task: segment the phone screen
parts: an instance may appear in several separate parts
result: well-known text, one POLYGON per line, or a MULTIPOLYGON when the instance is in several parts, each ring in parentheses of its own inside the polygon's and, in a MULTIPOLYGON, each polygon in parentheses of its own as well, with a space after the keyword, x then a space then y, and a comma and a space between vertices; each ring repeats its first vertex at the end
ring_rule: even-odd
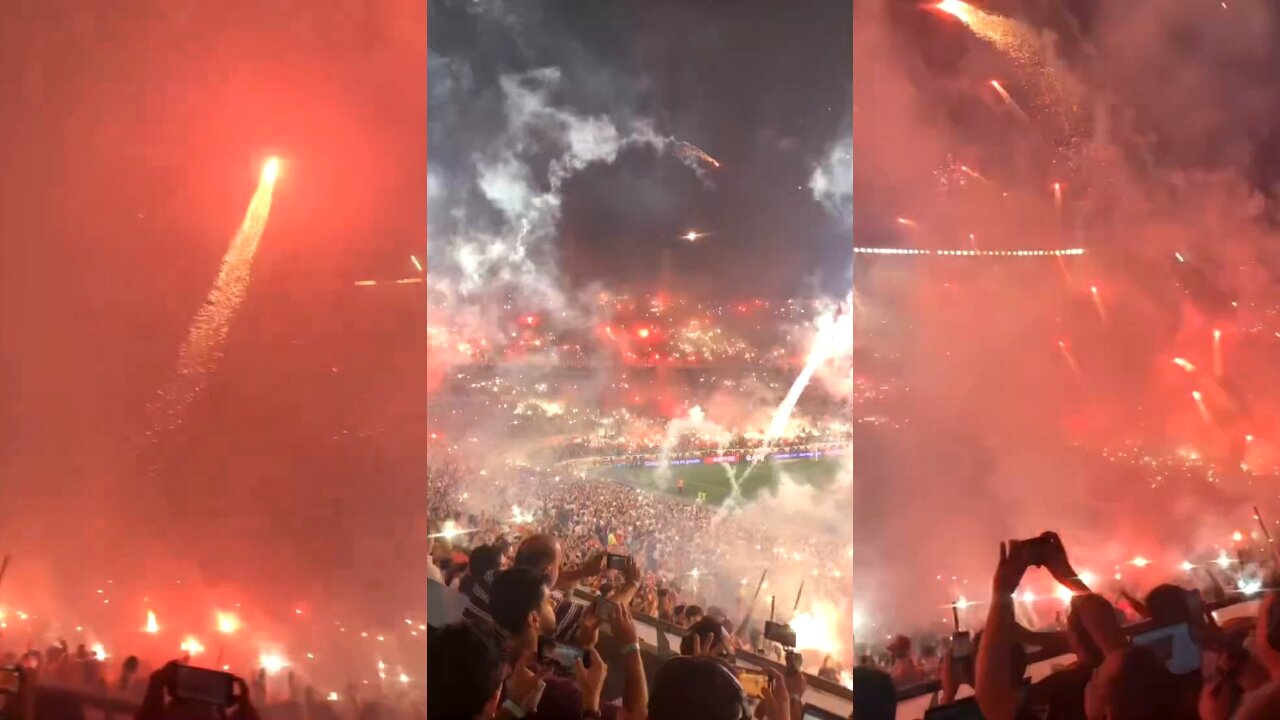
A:
POLYGON ((581 648, 565 643, 559 643, 548 638, 540 638, 539 645, 539 657, 543 662, 550 661, 566 669, 574 669, 578 660, 584 658, 584 652, 581 648))
POLYGON ((751 670, 744 670, 738 676, 739 681, 742 686, 744 691, 749 698, 756 699, 763 698, 763 691, 768 686, 769 678, 763 672, 751 670))
POLYGON ((805 704, 803 714, 801 720, 845 720, 845 718, 810 704, 805 704))
POLYGON ((968 632, 962 631, 953 634, 951 639, 952 645, 952 659, 957 660, 966 659, 972 655, 973 651, 973 647, 972 640, 968 632))
POLYGON ((228 673, 190 666, 180 665, 175 667, 173 684, 170 693, 177 699, 191 701, 222 707, 229 707, 233 702, 234 677, 228 673))
POLYGON ((606 562, 607 564, 607 569, 611 570, 622 571, 626 569, 627 557, 626 555, 608 553, 606 562))
POLYGON ((1159 628, 1134 636, 1133 643, 1149 648, 1157 655, 1171 673, 1178 675, 1199 671, 1201 664, 1201 649, 1192 637, 1187 622, 1176 625, 1159 628))

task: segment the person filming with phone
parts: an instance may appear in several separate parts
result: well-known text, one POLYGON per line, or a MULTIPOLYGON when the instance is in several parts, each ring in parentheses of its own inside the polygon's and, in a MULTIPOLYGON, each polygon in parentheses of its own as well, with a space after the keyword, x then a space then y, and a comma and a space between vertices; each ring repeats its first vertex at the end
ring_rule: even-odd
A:
MULTIPOLYGON (((617 607, 611 619, 614 635, 629 642, 622 648, 627 682, 623 697, 626 712, 620 714, 618 706, 602 703, 601 694, 608 669, 594 647, 594 636, 585 644, 573 644, 553 637, 557 627, 555 611, 556 603, 545 574, 530 567, 517 565, 495 576, 490 592, 489 610, 495 624, 506 641, 506 655, 512 667, 498 714, 499 718, 547 720, 578 720, 582 718, 644 718, 647 690, 633 623, 625 607, 617 607)), ((593 613, 587 624, 598 622, 593 613)))

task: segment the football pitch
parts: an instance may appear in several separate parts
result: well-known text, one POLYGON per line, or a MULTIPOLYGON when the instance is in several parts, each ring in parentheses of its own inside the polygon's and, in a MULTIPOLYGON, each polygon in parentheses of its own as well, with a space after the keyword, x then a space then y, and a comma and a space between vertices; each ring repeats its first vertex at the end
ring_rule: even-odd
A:
MULTIPOLYGON (((659 489, 656 481, 657 467, 630 466, 597 468, 588 472, 591 476, 625 483, 641 489, 681 496, 695 502, 701 496, 704 502, 715 505, 723 503, 730 496, 731 484, 726 470, 721 464, 670 465, 670 482, 665 491, 659 489), (677 483, 682 478, 684 482, 683 494, 678 491, 677 483)), ((818 459, 764 460, 743 478, 750 463, 741 462, 733 466, 733 470, 740 477, 742 497, 749 500, 776 487, 783 472, 794 481, 808 484, 821 488, 833 483, 840 469, 839 458, 818 459)))

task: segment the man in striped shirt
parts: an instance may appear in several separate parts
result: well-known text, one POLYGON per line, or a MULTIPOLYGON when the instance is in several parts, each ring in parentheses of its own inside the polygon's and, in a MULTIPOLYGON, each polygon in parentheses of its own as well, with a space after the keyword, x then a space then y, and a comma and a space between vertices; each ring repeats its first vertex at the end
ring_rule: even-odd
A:
MULTIPOLYGON (((559 542, 553 535, 541 534, 528 537, 518 546, 514 566, 531 568, 542 573, 548 586, 554 590, 556 627, 552 636, 556 641, 583 644, 579 632, 588 613, 588 606, 573 602, 564 593, 580 581, 601 574, 605 564, 605 553, 593 553, 581 567, 567 570, 561 568, 563 553, 559 542)), ((490 594, 494 578, 500 570, 494 570, 477 579, 466 594, 469 601, 463 617, 491 620, 489 612, 490 594)), ((588 624, 587 631, 595 629, 588 624)))

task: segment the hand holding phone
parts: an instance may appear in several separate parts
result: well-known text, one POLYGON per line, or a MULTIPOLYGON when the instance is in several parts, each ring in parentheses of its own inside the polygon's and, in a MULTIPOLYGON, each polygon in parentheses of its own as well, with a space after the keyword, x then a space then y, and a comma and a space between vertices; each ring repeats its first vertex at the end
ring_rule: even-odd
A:
POLYGON ((620 554, 610 553, 606 553, 606 570, 625 571, 628 569, 629 556, 620 554))
POLYGON ((744 669, 738 672, 738 679, 747 697, 758 700, 764 697, 764 692, 769 684, 769 676, 762 671, 750 669, 744 669))

